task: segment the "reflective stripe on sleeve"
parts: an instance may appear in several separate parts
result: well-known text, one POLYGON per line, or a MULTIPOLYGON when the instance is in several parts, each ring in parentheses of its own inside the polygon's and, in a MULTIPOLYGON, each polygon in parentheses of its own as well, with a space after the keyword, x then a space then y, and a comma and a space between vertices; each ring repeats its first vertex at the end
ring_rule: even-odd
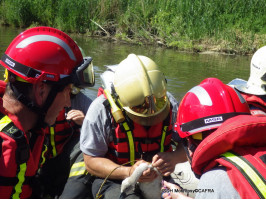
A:
POLYGON ((74 163, 71 168, 69 176, 70 177, 81 175, 85 175, 88 174, 87 170, 86 170, 84 161, 81 162, 75 163, 74 163))

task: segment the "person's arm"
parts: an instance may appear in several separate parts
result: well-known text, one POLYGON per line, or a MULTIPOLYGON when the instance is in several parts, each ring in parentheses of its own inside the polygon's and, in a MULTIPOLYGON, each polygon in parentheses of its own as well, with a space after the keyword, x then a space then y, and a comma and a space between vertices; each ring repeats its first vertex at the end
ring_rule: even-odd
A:
POLYGON ((84 154, 83 155, 86 168, 89 173, 99 177, 104 178, 109 175, 110 175, 109 178, 112 179, 124 179, 128 177, 130 172, 130 167, 123 166, 119 167, 120 166, 109 159, 101 157, 95 157, 84 154))
MULTIPOLYGON (((122 166, 115 163, 109 159, 107 158, 99 157, 95 157, 84 154, 83 155, 86 168, 89 173, 102 178, 109 176, 109 180, 110 179, 122 180, 130 176, 134 171, 137 166, 141 163, 146 162, 142 160, 141 160, 137 162, 132 166, 122 166)), ((145 171, 144 171, 142 175, 139 179, 139 182, 149 182, 156 178, 157 175, 155 171, 149 169, 145 171)))

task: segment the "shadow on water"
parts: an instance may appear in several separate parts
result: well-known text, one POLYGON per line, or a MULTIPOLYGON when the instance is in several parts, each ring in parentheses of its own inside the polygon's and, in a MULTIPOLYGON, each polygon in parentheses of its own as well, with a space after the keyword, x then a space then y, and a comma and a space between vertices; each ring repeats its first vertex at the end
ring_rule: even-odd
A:
MULTIPOLYGON (((117 64, 124 59, 131 53, 148 56, 156 62, 165 75, 168 83, 168 90, 180 101, 186 92, 194 86, 200 83, 204 79, 208 77, 215 77, 221 79, 225 84, 236 78, 241 78, 247 80, 249 76, 249 67, 251 56, 222 55, 218 54, 199 54, 178 52, 174 50, 150 46, 142 46, 122 44, 113 42, 109 42, 93 38, 72 35, 73 38, 84 51, 86 55, 93 57, 93 63, 95 67, 96 82, 95 87, 89 89, 91 99, 96 97, 98 88, 101 84, 100 79, 100 75, 105 69, 104 65, 108 65, 117 64)), ((0 27, 0 54, 3 54, 8 45, 21 30, 9 28, 4 28, 0 27)))

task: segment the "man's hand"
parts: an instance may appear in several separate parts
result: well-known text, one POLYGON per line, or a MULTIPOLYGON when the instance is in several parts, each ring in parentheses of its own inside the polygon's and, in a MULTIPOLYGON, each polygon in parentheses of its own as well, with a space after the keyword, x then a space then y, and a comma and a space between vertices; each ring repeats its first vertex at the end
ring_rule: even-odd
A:
MULTIPOLYGON (((154 180, 157 176, 158 174, 153 170, 149 168, 148 169, 144 171, 138 181, 139 182, 150 182, 154 180)), ((142 163, 147 163, 147 162, 143 160, 140 160, 138 161, 131 167, 129 172, 129 176, 131 176, 135 169, 142 163)))
POLYGON ((79 110, 70 110, 67 114, 67 115, 66 119, 69 120, 73 120, 76 124, 81 126, 85 117, 83 112, 79 110))
POLYGON ((176 159, 173 159, 174 155, 175 157, 175 152, 161 152, 163 153, 158 153, 153 157, 152 161, 152 165, 158 169, 160 173, 164 176, 168 176, 174 171, 176 163, 176 159))
POLYGON ((175 151, 168 152, 164 152, 158 153, 152 158, 152 165, 158 169, 160 173, 164 176, 168 176, 174 171, 176 163, 181 163, 187 161, 187 159, 186 154, 182 145, 178 145, 175 151))

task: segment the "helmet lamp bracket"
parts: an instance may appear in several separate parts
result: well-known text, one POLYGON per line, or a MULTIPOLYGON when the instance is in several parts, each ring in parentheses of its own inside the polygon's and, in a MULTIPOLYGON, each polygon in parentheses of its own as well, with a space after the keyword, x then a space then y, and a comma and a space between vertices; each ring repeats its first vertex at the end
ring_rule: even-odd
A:
POLYGON ((76 87, 82 88, 86 87, 90 87, 94 86, 95 82, 94 71, 93 72, 92 58, 90 57, 85 57, 82 64, 76 68, 77 69, 73 71, 72 77, 72 81, 76 87))

